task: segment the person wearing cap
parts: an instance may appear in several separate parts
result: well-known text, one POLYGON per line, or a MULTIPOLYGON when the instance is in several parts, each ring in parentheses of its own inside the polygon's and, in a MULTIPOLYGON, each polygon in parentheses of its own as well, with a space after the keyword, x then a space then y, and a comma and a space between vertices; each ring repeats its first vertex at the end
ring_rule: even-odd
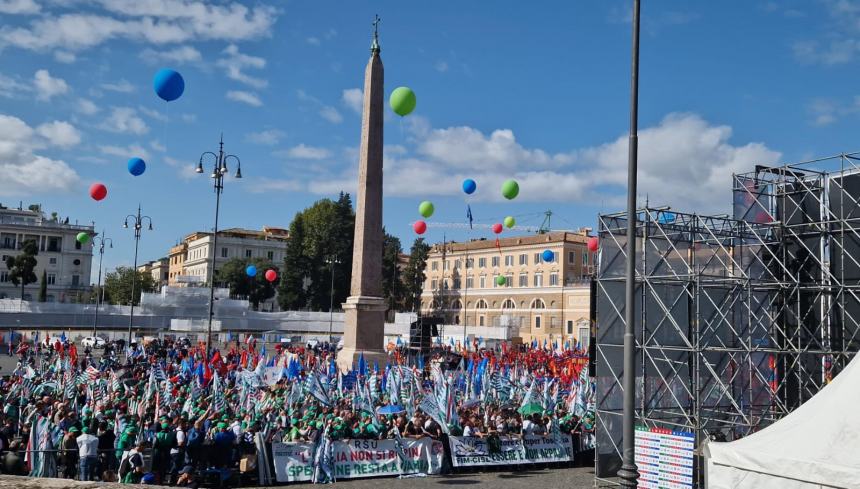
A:
POLYGON ((71 426, 62 441, 64 465, 63 477, 69 479, 74 479, 77 472, 79 457, 79 448, 77 444, 76 439, 80 432, 80 429, 75 426, 71 426))
POLYGON ((86 426, 82 429, 82 434, 78 436, 76 440, 79 452, 80 467, 79 476, 80 481, 91 481, 95 479, 96 472, 98 464, 98 449, 99 439, 90 433, 90 428, 86 426))
POLYGON ((152 468, 152 472, 156 474, 156 480, 160 483, 165 482, 164 475, 170 468, 170 452, 176 445, 176 438, 175 433, 167 422, 162 422, 157 428, 153 447, 152 468))
POLYGON ((235 440, 235 435, 225 422, 219 422, 216 427, 218 431, 214 438, 214 444, 216 451, 216 459, 219 467, 225 467, 230 461, 235 440))

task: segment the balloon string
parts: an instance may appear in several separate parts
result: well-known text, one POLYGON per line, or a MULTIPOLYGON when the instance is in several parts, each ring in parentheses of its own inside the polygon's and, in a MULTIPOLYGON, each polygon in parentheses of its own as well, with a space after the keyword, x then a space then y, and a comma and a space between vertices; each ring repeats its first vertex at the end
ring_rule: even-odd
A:
POLYGON ((164 153, 164 157, 165 161, 168 156, 168 135, 167 128, 169 120, 169 103, 165 101, 165 118, 163 124, 164 153))

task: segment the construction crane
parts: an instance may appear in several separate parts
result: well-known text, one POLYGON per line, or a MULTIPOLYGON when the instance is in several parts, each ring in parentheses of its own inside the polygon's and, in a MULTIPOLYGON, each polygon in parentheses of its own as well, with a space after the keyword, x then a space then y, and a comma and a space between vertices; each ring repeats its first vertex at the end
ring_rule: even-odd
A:
MULTIPOLYGON (((553 213, 550 209, 544 212, 544 220, 540 226, 526 226, 516 225, 510 230, 528 232, 533 232, 539 234, 544 234, 553 231, 570 231, 558 229, 554 230, 550 228, 551 217, 553 213)), ((492 229, 493 224, 483 224, 473 223, 470 227, 470 223, 461 223, 433 222, 427 222, 428 228, 462 229, 492 229)))

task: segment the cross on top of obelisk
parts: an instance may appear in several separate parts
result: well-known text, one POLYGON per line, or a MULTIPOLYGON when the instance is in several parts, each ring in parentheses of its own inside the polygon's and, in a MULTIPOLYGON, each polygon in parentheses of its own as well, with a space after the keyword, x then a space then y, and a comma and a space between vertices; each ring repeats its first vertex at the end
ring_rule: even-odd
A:
POLYGON ((371 48, 371 52, 380 53, 380 46, 378 40, 378 25, 381 21, 381 20, 377 13, 372 24, 374 30, 373 33, 373 39, 371 48))

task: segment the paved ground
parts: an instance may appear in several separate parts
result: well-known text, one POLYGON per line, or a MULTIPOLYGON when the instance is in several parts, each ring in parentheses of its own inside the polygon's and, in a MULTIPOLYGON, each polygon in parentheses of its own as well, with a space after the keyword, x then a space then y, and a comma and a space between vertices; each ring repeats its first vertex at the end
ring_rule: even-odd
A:
MULTIPOLYGON (((583 468, 528 470, 457 474, 444 476, 420 477, 403 479, 395 478, 378 478, 337 481, 336 486, 346 489, 384 489, 388 488, 429 489, 441 489, 454 486, 467 486, 471 488, 516 489, 584 489, 593 487, 593 469, 588 467, 583 468)), ((70 481, 62 479, 40 479, 11 476, 0 476, 0 488, 41 489, 86 489, 90 488, 111 489, 128 489, 127 485, 70 481)), ((290 484, 290 488, 298 486, 307 489, 314 487, 323 487, 309 484, 290 484)))

